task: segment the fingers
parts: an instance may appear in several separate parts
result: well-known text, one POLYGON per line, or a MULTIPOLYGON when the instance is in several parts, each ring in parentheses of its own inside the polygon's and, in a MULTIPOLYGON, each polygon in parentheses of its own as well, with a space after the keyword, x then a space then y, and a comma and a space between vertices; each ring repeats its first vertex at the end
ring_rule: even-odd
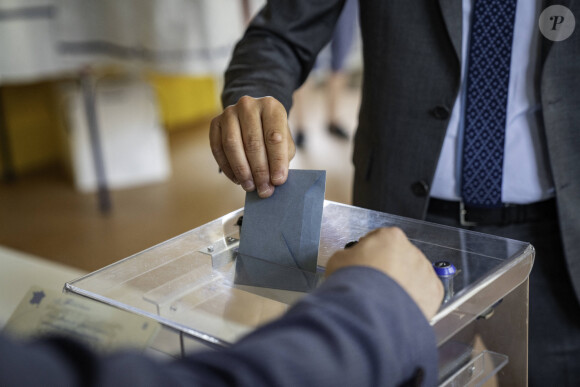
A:
POLYGON ((439 308, 443 297, 443 287, 430 262, 419 249, 409 241, 403 231, 395 227, 374 230, 360 239, 358 244, 351 248, 337 252, 329 261, 327 265, 327 274, 330 275, 335 271, 343 267, 358 265, 369 266, 381 271, 388 275, 400 285, 415 301, 427 319, 433 317, 439 308))
MULTIPOLYGON (((224 148, 223 137, 228 137, 227 146, 232 146, 235 150, 236 146, 232 143, 235 143, 235 134, 225 134, 222 137, 222 122, 226 121, 227 112, 224 112, 223 114, 213 119, 210 125, 210 145, 214 158, 218 164, 221 171, 231 180, 236 184, 241 184, 231 168, 224 148)), ((226 125, 224 126, 227 128, 230 126, 226 125)), ((240 138, 240 144, 241 142, 241 136, 240 138)))
POLYGON ((294 155, 295 150, 293 141, 289 135, 286 112, 278 107, 279 102, 273 99, 265 100, 263 111, 263 118, 264 136, 270 171, 270 180, 273 185, 281 185, 286 181, 288 173, 288 162, 294 155))
POLYGON ((264 198, 271 196, 274 191, 274 186, 283 184, 287 180, 289 162, 294 157, 295 149, 288 126, 286 111, 282 104, 270 96, 257 99, 245 96, 240 99, 237 104, 227 107, 224 112, 213 120, 210 127, 210 143, 213 155, 225 175, 236 184, 241 184, 244 190, 249 191, 257 190, 259 196, 264 198))
POLYGON ((443 284, 436 274, 431 263, 427 261, 416 270, 418 274, 414 282, 409 285, 406 289, 422 311, 425 316, 429 321, 438 311, 443 300, 444 294, 443 284))
MULTIPOLYGON (((238 116, 240 124, 243 143, 243 151, 251 170, 251 175, 247 178, 252 179, 260 197, 269 197, 273 192, 274 188, 270 181, 270 175, 268 157, 264 136, 264 131, 262 119, 262 108, 259 101, 248 97, 242 97, 238 103, 238 116)), ((230 160, 230 164, 236 172, 236 164, 242 160, 230 160)))

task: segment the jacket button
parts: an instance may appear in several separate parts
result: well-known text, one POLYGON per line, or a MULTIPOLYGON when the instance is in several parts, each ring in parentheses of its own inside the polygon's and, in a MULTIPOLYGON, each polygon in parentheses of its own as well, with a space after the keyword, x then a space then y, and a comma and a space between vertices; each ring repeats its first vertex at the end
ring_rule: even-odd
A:
POLYGON ((432 115, 434 117, 441 120, 447 119, 450 115, 450 110, 447 106, 439 105, 433 108, 430 112, 432 115))
POLYGON ((429 189, 429 185, 423 180, 421 180, 416 182, 411 185, 411 189, 414 195, 420 197, 425 197, 428 193, 429 189))

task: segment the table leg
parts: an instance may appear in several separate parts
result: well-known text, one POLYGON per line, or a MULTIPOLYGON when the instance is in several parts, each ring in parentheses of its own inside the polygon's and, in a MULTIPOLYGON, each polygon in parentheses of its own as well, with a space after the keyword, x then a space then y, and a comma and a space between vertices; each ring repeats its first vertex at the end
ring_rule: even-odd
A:
POLYGON ((81 74, 81 87, 82 91, 88 127, 90 142, 97 183, 99 208, 102 213, 106 213, 110 212, 112 206, 108 187, 106 177, 102 147, 99 130, 98 119, 96 109, 95 86, 95 81, 90 71, 83 71, 81 74))

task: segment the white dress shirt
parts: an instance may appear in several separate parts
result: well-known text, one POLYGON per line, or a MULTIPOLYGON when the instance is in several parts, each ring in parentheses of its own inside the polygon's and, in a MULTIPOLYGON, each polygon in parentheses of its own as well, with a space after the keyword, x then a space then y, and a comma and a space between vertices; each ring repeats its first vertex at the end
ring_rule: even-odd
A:
MULTIPOLYGON (((516 11, 508 96, 502 190, 502 202, 507 203, 527 204, 547 199, 554 196, 554 190, 544 138, 539 86, 540 68, 538 18, 541 12, 540 1, 518 0, 516 11)), ((461 88, 453 108, 442 151, 437 167, 431 192, 432 197, 449 200, 460 200, 460 191, 462 135, 462 124, 464 109, 466 63, 472 5, 473 0, 463 0, 461 88)))

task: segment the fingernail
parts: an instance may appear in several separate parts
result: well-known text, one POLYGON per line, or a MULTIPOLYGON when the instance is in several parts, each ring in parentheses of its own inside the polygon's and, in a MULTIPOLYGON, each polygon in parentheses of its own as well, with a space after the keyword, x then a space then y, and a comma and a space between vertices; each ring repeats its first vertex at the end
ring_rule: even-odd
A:
POLYGON ((268 184, 262 184, 258 189, 258 195, 262 197, 263 196, 267 196, 272 191, 273 187, 272 187, 268 184))
POLYGON ((251 180, 247 180, 241 184, 243 189, 246 191, 253 191, 255 188, 254 182, 251 180))
POLYGON ((282 180, 284 176, 283 173, 275 173, 277 174, 273 174, 271 178, 272 182, 276 182, 282 180))

